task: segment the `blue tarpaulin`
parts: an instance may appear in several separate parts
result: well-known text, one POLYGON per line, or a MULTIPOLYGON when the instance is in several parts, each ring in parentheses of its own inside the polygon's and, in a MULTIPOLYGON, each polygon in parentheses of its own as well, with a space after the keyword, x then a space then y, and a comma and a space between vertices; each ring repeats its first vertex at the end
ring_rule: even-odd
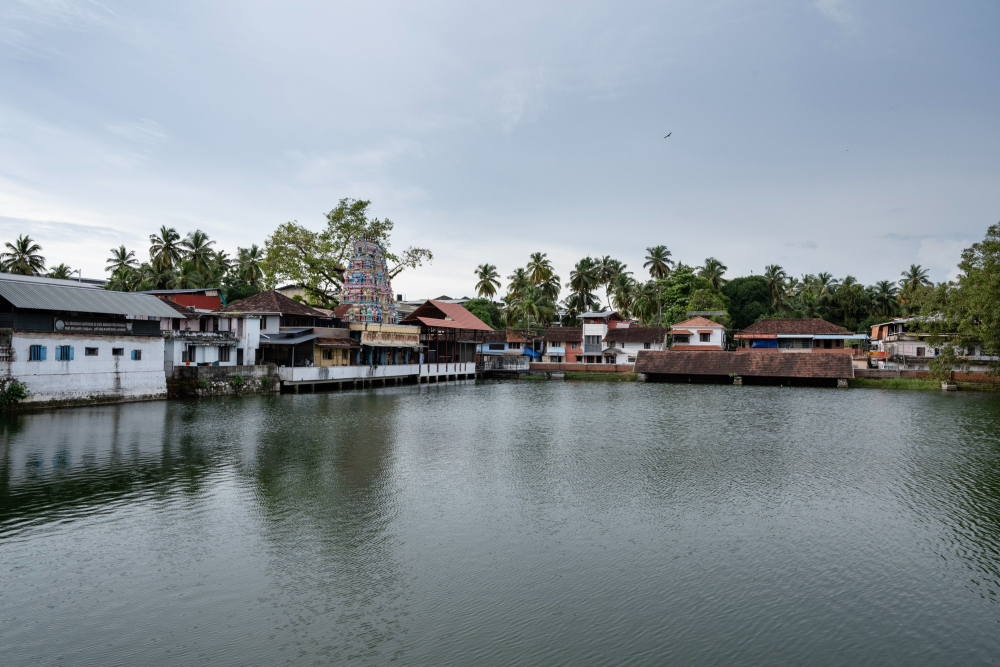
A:
POLYGON ((777 348, 777 339, 760 339, 758 340, 754 340, 750 348, 777 348))

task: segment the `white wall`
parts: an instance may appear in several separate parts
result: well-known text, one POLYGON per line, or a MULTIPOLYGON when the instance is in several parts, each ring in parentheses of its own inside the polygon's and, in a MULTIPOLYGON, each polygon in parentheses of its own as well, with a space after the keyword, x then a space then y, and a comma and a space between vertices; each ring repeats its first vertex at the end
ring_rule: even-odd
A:
POLYGON ((12 339, 13 359, 9 364, 10 375, 26 384, 30 396, 23 402, 33 402, 111 398, 148 398, 166 396, 166 383, 164 371, 164 341, 161 337, 80 335, 48 333, 14 332, 12 339), (56 361, 56 346, 67 345, 74 347, 74 359, 70 361, 56 361), (30 361, 30 345, 45 345, 47 358, 43 361, 30 361), (97 347, 98 356, 85 356, 86 347, 97 347), (131 360, 132 350, 141 350, 141 360, 131 360), (123 356, 112 356, 112 348, 124 348, 123 356))

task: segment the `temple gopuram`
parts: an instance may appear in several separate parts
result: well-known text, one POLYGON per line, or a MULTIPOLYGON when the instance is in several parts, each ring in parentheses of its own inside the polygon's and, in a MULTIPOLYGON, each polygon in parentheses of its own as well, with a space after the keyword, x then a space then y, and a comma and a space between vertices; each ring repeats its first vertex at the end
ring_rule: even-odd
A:
POLYGON ((384 247, 377 242, 367 239, 360 239, 353 244, 353 253, 346 272, 341 305, 337 310, 339 319, 345 323, 371 323, 396 324, 397 320, 391 284, 386 263, 384 247))

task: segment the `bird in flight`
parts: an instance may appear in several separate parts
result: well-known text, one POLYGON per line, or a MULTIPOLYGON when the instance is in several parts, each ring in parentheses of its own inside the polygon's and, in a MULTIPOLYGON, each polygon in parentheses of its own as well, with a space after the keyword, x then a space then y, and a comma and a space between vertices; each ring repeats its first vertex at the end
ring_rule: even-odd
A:
POLYGON ((664 138, 669 138, 672 134, 672 130, 667 136, 666 134, 664 138))

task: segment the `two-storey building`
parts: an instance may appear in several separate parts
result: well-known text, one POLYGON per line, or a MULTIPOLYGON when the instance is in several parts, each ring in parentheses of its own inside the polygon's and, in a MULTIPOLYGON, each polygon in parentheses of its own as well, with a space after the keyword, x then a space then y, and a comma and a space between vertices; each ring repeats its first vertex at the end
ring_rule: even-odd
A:
POLYGON ((697 316, 670 326, 671 350, 704 350, 721 351, 726 349, 726 330, 725 326, 704 317, 697 316))
POLYGON ((606 347, 603 353, 606 358, 611 356, 615 359, 610 363, 623 364, 634 364, 639 350, 661 350, 666 349, 670 329, 659 327, 643 327, 627 323, 619 323, 616 327, 609 329, 603 340, 606 347))
POLYGON ((557 363, 579 363, 582 359, 583 327, 552 327, 545 332, 544 339, 543 361, 557 363))
POLYGON ((610 350, 606 360, 604 353, 606 349, 603 342, 609 330, 614 328, 625 321, 617 311, 586 312, 580 316, 583 323, 582 329, 583 339, 583 363, 614 363, 617 356, 617 350, 610 350))

